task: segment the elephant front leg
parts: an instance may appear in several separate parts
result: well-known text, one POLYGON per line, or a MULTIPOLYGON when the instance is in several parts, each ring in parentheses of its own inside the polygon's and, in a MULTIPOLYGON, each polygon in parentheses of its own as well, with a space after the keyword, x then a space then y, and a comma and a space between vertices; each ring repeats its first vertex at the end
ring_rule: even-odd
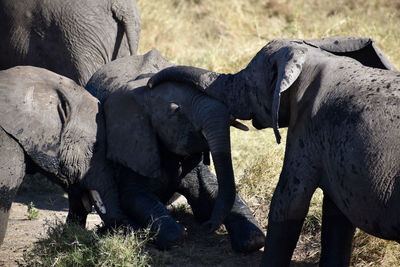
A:
POLYGON ((165 249, 180 241, 184 237, 185 231, 182 225, 178 223, 173 219, 164 205, 155 194, 151 193, 149 189, 139 181, 144 179, 147 180, 147 177, 140 177, 139 175, 133 176, 131 175, 120 178, 119 185, 120 201, 123 211, 142 228, 148 227, 150 224, 152 233, 157 233, 155 242, 158 247, 162 249, 165 249))
POLYGON ((7 228, 9 215, 10 211, 10 209, 4 209, 0 208, 0 247, 3 242, 7 228))
POLYGON ((308 178, 310 176, 298 173, 298 174, 289 173, 284 165, 278 184, 276 188, 271 202, 268 223, 267 234, 261 266, 273 266, 280 267, 289 266, 293 252, 296 246, 302 227, 305 218, 308 211, 311 198, 316 188, 316 184, 308 178), (303 177, 308 177, 305 180, 303 177))
POLYGON ((354 226, 332 201, 328 195, 324 193, 323 205, 322 222, 321 245, 322 249, 321 250, 320 266, 349 266, 352 247, 352 242, 355 230, 354 226))
POLYGON ((69 210, 67 218, 67 223, 76 223, 82 226, 83 227, 85 227, 86 223, 87 216, 89 212, 89 209, 91 209, 91 206, 85 207, 83 204, 84 198, 85 196, 88 203, 88 205, 90 205, 88 199, 80 189, 76 186, 73 185, 67 190, 68 192, 69 210))
POLYGON ((0 127, 0 245, 2 244, 4 239, 7 228, 9 215, 10 213, 12 203, 17 193, 19 187, 23 180, 26 169, 25 156, 23 151, 19 144, 12 138, 0 127))
POLYGON ((142 227, 151 226, 150 231, 157 234, 155 242, 158 247, 162 249, 166 249, 177 243, 184 237, 185 231, 182 225, 178 223, 173 219, 164 205, 152 194, 141 192, 143 193, 136 193, 129 195, 131 196, 122 195, 123 200, 122 205, 123 210, 142 227))
MULTIPOLYGON (((179 192, 186 197, 191 207, 195 217, 198 221, 203 222, 209 219, 216 197, 218 189, 218 184, 217 179, 213 173, 201 162, 197 167, 183 177, 180 183, 179 192)), ((231 211, 224 222, 230 237, 232 248, 237 251, 244 252, 249 252, 258 250, 264 245, 265 237, 254 217, 250 209, 240 196, 236 193, 235 201, 231 211)))

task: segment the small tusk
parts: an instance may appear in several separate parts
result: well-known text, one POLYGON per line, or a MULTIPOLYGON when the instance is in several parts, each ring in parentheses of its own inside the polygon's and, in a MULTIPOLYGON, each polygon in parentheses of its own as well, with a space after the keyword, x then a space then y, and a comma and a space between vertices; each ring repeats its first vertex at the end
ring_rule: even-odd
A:
POLYGON ((180 108, 178 104, 171 102, 170 105, 171 112, 172 110, 174 113, 178 111, 180 108))
POLYGON ((248 131, 250 129, 247 126, 240 122, 235 120, 234 120, 232 121, 231 122, 231 126, 235 127, 236 128, 244 131, 248 131))
POLYGON ((98 191, 94 190, 89 190, 90 194, 94 202, 94 203, 98 209, 102 214, 106 214, 106 207, 105 207, 98 191))
POLYGON ((84 207, 86 211, 90 213, 92 210, 92 206, 88 197, 87 194, 83 194, 81 200, 84 207))

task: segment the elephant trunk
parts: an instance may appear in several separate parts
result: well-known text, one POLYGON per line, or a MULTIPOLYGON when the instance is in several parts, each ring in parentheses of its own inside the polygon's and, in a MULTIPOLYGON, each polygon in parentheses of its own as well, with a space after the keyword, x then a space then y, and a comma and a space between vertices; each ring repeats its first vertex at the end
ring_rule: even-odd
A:
POLYGON ((236 193, 233 168, 232 166, 230 142, 230 115, 224 106, 219 103, 216 105, 210 105, 210 99, 204 95, 200 95, 195 102, 197 109, 194 113, 198 118, 202 118, 202 127, 203 133, 207 139, 212 156, 216 172, 218 183, 218 195, 210 219, 206 224, 210 231, 216 230, 225 219, 230 212, 234 202, 236 193))
POLYGON ((90 168, 80 183, 82 188, 87 192, 99 215, 107 227, 119 226, 123 224, 135 227, 130 221, 121 208, 119 194, 117 184, 115 180, 115 171, 106 159, 106 132, 103 114, 101 109, 96 119, 97 123, 96 144, 90 163, 90 168))
POLYGON ((101 169, 101 174, 97 174, 95 179, 87 179, 84 184, 85 188, 89 190, 89 195, 96 210, 99 215, 104 222, 106 226, 111 227, 117 226, 128 223, 128 217, 123 214, 119 200, 119 196, 116 183, 115 184, 112 168, 106 165, 101 169))
POLYGON ((236 74, 220 74, 199 68, 188 66, 174 66, 165 69, 159 72, 150 78, 147 84, 148 88, 153 88, 162 83, 168 81, 179 82, 194 86, 199 90, 216 99, 226 104, 229 109, 229 112, 236 118, 244 120, 248 120, 251 119, 251 111, 248 104, 249 102, 249 93, 248 89, 251 88, 245 76, 246 74, 245 69, 236 74))

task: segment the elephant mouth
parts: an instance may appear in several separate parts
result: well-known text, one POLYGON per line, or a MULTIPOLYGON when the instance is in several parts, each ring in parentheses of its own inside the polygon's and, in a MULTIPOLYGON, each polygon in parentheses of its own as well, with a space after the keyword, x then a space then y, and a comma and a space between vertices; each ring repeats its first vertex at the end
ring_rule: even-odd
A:
POLYGON ((193 131, 188 134, 187 138, 187 142, 185 145, 185 150, 189 152, 189 156, 191 154, 200 153, 204 151, 209 149, 208 143, 206 138, 202 132, 194 131, 193 131))

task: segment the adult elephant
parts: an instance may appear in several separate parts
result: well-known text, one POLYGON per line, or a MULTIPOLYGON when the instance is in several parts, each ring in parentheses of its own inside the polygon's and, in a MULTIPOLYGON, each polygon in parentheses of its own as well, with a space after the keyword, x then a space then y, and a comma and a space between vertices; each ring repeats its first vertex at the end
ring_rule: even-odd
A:
POLYGON ((118 166, 118 174, 117 178, 122 206, 123 210, 143 228, 152 222, 152 230, 158 231, 156 242, 161 248, 169 247, 184 236, 184 228, 171 217, 164 204, 177 192, 185 196, 192 208, 195 218, 202 222, 209 219, 210 231, 214 230, 223 222, 227 228, 233 249, 245 252, 257 250, 264 245, 264 236, 247 205, 235 191, 234 178, 230 154, 230 140, 229 135, 230 115, 223 104, 185 85, 169 84, 159 90, 151 91, 145 85, 152 74, 172 64, 165 60, 155 49, 142 56, 133 56, 119 59, 104 66, 93 75, 85 88, 104 102, 107 136, 107 158, 118 166), (210 150, 213 156, 217 177, 201 162, 202 154, 210 150))
POLYGON ((256 55, 245 69, 234 75, 219 74, 189 67, 179 67, 159 72, 148 84, 153 87, 165 80, 180 80, 193 85, 225 103, 233 114, 242 119, 252 119, 256 128, 272 127, 279 143, 278 121, 280 126, 288 127, 287 143, 283 168, 270 207, 267 238, 262 262, 262 266, 288 266, 313 194, 316 188, 320 187, 324 191, 320 266, 348 266, 355 227, 381 238, 400 241, 400 145, 400 75, 370 39, 354 37, 334 37, 317 40, 277 39, 270 42, 256 55))
POLYGON ((39 171, 58 184, 68 193, 69 205, 69 211, 67 221, 74 221, 85 225, 87 215, 92 203, 105 223, 110 226, 130 223, 120 208, 118 193, 113 175, 113 171, 105 159, 106 147, 104 118, 97 99, 92 96, 83 88, 77 85, 74 81, 44 69, 27 66, 22 66, 0 71, 0 244, 2 243, 6 230, 11 204, 25 174, 39 171))
POLYGON ((141 24, 140 16, 135 0, 26 0, 0 0, 0 35, 2 39, 0 46, 0 69, 5 69, 19 65, 30 65, 45 68, 72 79, 80 85, 84 86, 93 73, 103 65, 119 57, 136 54, 137 50, 141 24))

